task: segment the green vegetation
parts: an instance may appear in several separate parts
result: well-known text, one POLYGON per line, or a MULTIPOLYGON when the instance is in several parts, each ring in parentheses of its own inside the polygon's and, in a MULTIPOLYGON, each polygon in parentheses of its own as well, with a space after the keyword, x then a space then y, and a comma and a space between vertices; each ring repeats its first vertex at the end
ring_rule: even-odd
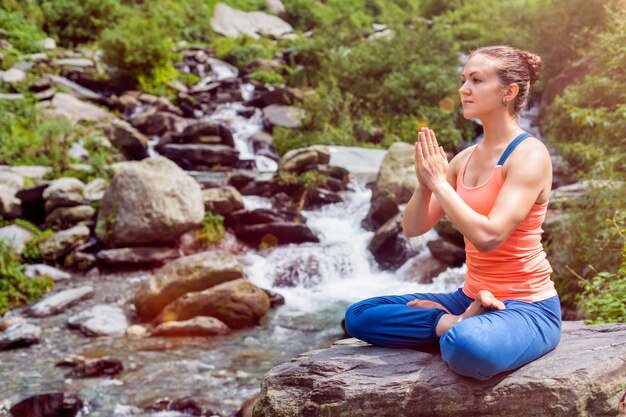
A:
MULTIPOLYGON (((549 80, 583 59, 589 68, 585 76, 565 87, 539 122, 546 139, 567 160, 571 174, 592 184, 590 196, 564 209, 569 219, 556 229, 549 250, 556 283, 564 306, 584 312, 595 322, 624 319, 624 310, 615 303, 624 297, 625 265, 622 197, 625 193, 626 77, 622 62, 626 52, 626 17, 617 0, 486 0, 482 2, 455 0, 283 0, 288 20, 302 36, 294 40, 226 38, 214 33, 209 24, 218 0, 0 0, 0 36, 12 44, 14 49, 3 49, 2 70, 11 67, 23 54, 42 51, 40 40, 50 34, 62 44, 103 51, 103 61, 122 85, 175 99, 168 82, 176 78, 191 86, 199 81, 200 76, 180 74, 173 68, 181 49, 191 45, 204 48, 247 73, 253 81, 303 90, 304 102, 295 104, 307 111, 300 129, 274 128, 274 144, 280 155, 297 148, 318 144, 377 147, 384 149, 397 141, 414 142, 417 129, 429 125, 447 150, 454 150, 459 141, 473 138, 474 124, 464 119, 457 99, 459 55, 479 46, 503 43, 538 53, 545 61, 545 72, 533 91, 543 93, 549 80), (249 64, 256 59, 271 59, 286 58, 277 71, 249 64), (386 24, 389 36, 374 33, 374 24, 386 24)), ((35 99, 25 86, 1 85, 0 92, 23 92, 25 101, 0 101, 0 164, 38 164, 52 167, 50 178, 71 174, 87 181, 95 177, 110 178, 109 166, 116 150, 101 139, 100 128, 42 119, 37 115, 35 99), (66 152, 77 141, 90 153, 87 161, 74 161, 66 152), (72 162, 86 162, 94 169, 90 172, 71 170, 72 162)), ((276 181, 289 189, 300 190, 323 183, 323 177, 311 172, 302 174, 279 173, 276 181)), ((223 235, 223 218, 208 212, 200 236, 209 242, 223 235)), ((265 0, 224 0, 227 5, 246 11, 266 9, 265 0)), ((30 243, 25 256, 36 259, 36 246, 30 243)))
POLYGON ((203 222, 202 227, 196 236, 196 239, 201 242, 210 243, 214 243, 219 242, 223 239, 224 235, 224 217, 220 215, 207 211, 205 215, 203 222))
POLYGON ((43 29, 60 40, 62 45, 75 45, 96 40, 102 30, 110 26, 120 17, 122 10, 121 0, 84 0, 78 1, 56 0, 42 0, 41 5, 44 21, 43 29))
POLYGON ((552 260, 555 271, 554 278, 564 303, 573 308, 577 302, 584 312, 591 315, 593 322, 614 321, 624 320, 624 293, 626 278, 626 263, 623 197, 626 193, 626 148, 623 141, 626 136, 626 76, 623 71, 620 57, 626 56, 626 12, 609 12, 606 26, 596 32, 592 38, 594 47, 583 54, 590 60, 590 72, 580 81, 567 87, 551 106, 545 129, 547 139, 559 149, 568 162, 571 170, 581 179, 590 181, 592 185, 590 193, 586 198, 566 210, 568 218, 558 229, 551 251, 554 255, 552 260))
POLYGON ((44 276, 31 279, 27 278, 23 273, 23 267, 10 244, 4 240, 0 240, 0 316, 4 315, 8 309, 17 307, 24 303, 35 301, 44 293, 53 288, 54 282, 48 277, 44 276))

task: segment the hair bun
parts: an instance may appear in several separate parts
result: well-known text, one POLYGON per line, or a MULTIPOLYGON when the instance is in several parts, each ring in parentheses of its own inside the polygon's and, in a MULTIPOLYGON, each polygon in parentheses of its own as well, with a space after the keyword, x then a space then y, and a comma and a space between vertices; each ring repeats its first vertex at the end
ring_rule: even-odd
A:
POLYGON ((528 65, 530 73, 530 83, 532 84, 536 82, 539 78, 544 65, 542 58, 539 56, 526 51, 520 51, 521 56, 525 59, 528 65))

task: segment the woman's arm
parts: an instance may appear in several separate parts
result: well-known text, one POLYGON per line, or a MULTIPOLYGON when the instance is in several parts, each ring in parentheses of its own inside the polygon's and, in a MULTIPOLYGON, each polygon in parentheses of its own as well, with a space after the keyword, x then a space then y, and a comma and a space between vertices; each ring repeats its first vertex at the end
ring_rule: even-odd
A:
MULTIPOLYGON (((432 197, 432 191, 422 183, 417 172, 418 178, 418 185, 411 198, 407 204, 404 211, 402 221, 403 231, 406 237, 414 237, 419 236, 429 231, 442 218, 445 213, 437 199, 432 197)), ((450 163, 446 176, 447 181, 454 190, 456 186, 456 173, 459 165, 469 150, 464 150, 455 156, 450 163)), ((416 163, 416 172, 417 170, 417 155, 419 143, 416 143, 415 151, 416 163)))
MULTIPOLYGON (((510 159, 506 180, 496 199, 493 208, 487 216, 477 213, 467 205, 445 179, 445 165, 441 159, 441 154, 436 154, 424 143, 420 148, 420 171, 422 178, 436 197, 443 210, 458 230, 480 251, 490 251, 502 244, 519 223, 527 216, 544 186, 551 169, 550 157, 544 145, 535 140, 527 140, 510 159)), ((437 145, 434 133, 426 141, 437 145)))

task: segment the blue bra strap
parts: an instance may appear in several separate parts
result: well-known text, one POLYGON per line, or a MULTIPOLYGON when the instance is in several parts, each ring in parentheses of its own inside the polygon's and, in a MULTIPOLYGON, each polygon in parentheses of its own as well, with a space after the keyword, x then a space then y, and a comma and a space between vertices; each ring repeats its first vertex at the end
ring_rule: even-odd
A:
POLYGON ((497 164, 498 166, 502 166, 505 162, 506 160, 514 150, 522 141, 528 137, 533 136, 527 132, 524 132, 516 137, 507 147, 503 153, 497 164))

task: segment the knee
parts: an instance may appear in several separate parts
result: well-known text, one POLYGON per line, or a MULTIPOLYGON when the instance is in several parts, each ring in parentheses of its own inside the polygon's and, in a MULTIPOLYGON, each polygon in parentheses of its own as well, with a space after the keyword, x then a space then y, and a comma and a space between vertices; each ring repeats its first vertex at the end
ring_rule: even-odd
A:
POLYGON ((360 314, 363 310, 362 301, 357 303, 353 304, 346 310, 345 315, 345 330, 350 336, 358 338, 362 334, 362 330, 365 326, 364 319, 360 314))
POLYGON ((442 358, 455 373, 482 381, 487 380, 501 371, 501 367, 496 357, 482 334, 472 331, 471 327, 463 326, 459 323, 446 332, 440 339, 440 343, 442 358))

